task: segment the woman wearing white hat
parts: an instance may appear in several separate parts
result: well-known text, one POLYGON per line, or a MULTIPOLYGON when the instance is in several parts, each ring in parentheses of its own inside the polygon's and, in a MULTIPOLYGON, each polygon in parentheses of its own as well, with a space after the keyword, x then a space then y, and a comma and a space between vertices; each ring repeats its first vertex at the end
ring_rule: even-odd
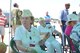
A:
POLYGON ((46 23, 44 19, 42 18, 39 19, 40 25, 39 27, 38 25, 38 29, 41 35, 40 35, 42 39, 46 36, 47 37, 48 37, 46 41, 45 40, 45 45, 47 48, 47 53, 54 53, 55 48, 56 50, 57 53, 62 53, 62 49, 60 43, 56 40, 55 39, 52 35, 53 32, 55 31, 53 27, 52 26, 51 27, 49 23, 49 25, 47 24, 46 26, 46 23), (48 35, 47 36, 47 34, 48 34, 48 35))
POLYGON ((70 35, 70 33, 73 27, 79 20, 78 16, 74 14, 71 14, 66 17, 68 17, 68 21, 66 23, 67 26, 65 31, 66 35, 70 35))
MULTIPOLYGON (((78 49, 79 46, 79 49, 80 49, 79 45, 80 47, 80 22, 78 23, 76 22, 78 22, 80 18, 77 16, 72 16, 74 19, 75 17, 76 23, 73 28, 71 32, 70 37, 71 39, 76 41, 75 44, 77 44, 78 48, 77 46, 76 48, 78 49)), ((80 51, 78 50, 76 51, 79 51, 75 53, 80 53, 80 51)))
MULTIPOLYGON (((70 37, 70 34, 74 26, 77 22, 78 20, 78 16, 74 14, 70 14, 69 16, 68 14, 68 20, 66 24, 67 24, 65 31, 65 34, 70 37)), ((75 51, 74 44, 73 46, 72 40, 70 40, 71 48, 73 52, 75 51)))
POLYGON ((42 51, 39 45, 40 37, 39 39, 40 34, 39 33, 35 27, 31 26, 33 21, 32 12, 31 14, 30 10, 23 10, 23 12, 21 20, 22 25, 16 28, 14 40, 15 40, 18 50, 20 50, 21 53, 42 53, 42 51))

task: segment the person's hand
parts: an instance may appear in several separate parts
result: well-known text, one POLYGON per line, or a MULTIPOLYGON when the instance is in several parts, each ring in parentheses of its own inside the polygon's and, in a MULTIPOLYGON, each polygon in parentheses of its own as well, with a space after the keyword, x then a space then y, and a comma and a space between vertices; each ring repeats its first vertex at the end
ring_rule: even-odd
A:
POLYGON ((53 27, 50 27, 52 26, 48 27, 49 29, 53 27))
POLYGON ((58 32, 59 31, 55 30, 54 29, 53 34, 57 34, 58 32))
POLYGON ((43 45, 48 38, 50 37, 50 33, 48 33, 50 32, 46 33, 43 39, 39 41, 39 45, 43 45))
POLYGON ((37 53, 37 52, 33 47, 29 47, 28 50, 30 53, 37 53))
POLYGON ((45 36, 44 39, 48 39, 50 37, 50 33, 49 32, 47 33, 46 34, 45 36))
POLYGON ((45 42, 45 40, 41 40, 40 42, 39 40, 39 45, 43 45, 45 42))

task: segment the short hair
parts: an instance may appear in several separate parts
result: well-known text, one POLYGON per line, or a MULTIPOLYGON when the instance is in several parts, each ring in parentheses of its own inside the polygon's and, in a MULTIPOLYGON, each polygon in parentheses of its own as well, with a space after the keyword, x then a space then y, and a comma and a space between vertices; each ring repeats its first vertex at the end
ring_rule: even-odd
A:
POLYGON ((70 6, 70 3, 66 3, 65 6, 70 6))
POLYGON ((69 21, 68 24, 69 24, 73 21, 69 21))
POLYGON ((13 6, 16 7, 19 5, 16 3, 15 2, 13 6))
POLYGON ((34 20, 34 16, 30 16, 31 20, 34 20))
POLYGON ((34 24, 34 16, 30 16, 32 22, 31 25, 34 24))
POLYGON ((2 12, 2 9, 0 9, 0 12, 2 12))

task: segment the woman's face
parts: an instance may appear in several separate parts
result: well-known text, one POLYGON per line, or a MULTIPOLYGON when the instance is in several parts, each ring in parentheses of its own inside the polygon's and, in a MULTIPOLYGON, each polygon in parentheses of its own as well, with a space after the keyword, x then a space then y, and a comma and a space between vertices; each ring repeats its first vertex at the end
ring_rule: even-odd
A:
POLYGON ((22 17, 21 22, 24 26, 30 26, 32 21, 31 22, 31 18, 29 17, 22 17))
POLYGON ((77 22, 78 21, 73 21, 71 23, 73 27, 77 22))

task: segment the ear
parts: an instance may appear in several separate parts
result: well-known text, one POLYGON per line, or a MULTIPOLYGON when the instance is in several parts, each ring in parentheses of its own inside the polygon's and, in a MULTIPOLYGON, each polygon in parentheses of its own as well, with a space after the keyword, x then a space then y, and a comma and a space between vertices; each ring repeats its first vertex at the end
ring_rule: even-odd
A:
POLYGON ((20 18, 20 22, 22 23, 22 18, 20 18))
POLYGON ((20 18, 20 22, 21 20, 23 18, 20 18))

